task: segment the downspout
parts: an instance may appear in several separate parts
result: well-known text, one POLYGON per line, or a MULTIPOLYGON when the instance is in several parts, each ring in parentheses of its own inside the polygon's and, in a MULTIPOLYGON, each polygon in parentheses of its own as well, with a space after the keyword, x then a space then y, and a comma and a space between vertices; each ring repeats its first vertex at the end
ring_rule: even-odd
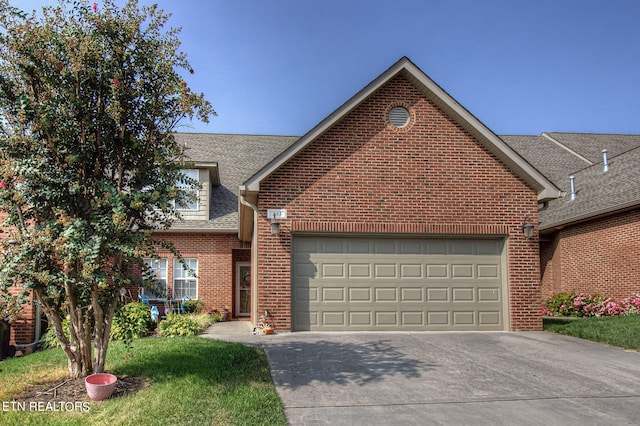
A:
POLYGON ((258 263, 258 207, 255 205, 245 200, 244 195, 240 194, 240 203, 252 209, 254 222, 253 226, 252 249, 252 266, 256 269, 251 272, 252 281, 251 285, 253 290, 252 292, 252 306, 253 306, 251 314, 252 321, 252 325, 256 325, 257 316, 258 294, 258 273, 257 269, 258 263))
POLYGON ((33 347, 39 343, 41 336, 41 327, 40 308, 40 304, 36 301, 35 306, 36 304, 35 325, 35 339, 32 343, 26 344, 16 344, 15 346, 17 351, 22 351, 25 349, 33 347))

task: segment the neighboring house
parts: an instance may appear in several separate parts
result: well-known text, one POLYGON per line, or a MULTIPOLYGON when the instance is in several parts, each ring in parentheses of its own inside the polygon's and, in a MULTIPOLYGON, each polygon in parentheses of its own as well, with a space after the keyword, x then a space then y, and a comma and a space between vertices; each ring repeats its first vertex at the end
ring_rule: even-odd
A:
MULTIPOLYGON (((147 260, 172 296, 188 295, 206 301, 206 310, 229 308, 234 317, 249 317, 254 323, 266 312, 278 331, 319 330, 541 330, 540 302, 541 298, 538 216, 542 241, 544 295, 560 286, 552 278, 561 261, 557 245, 565 249, 565 229, 573 229, 571 214, 564 213, 567 172, 575 173, 579 193, 571 206, 588 205, 600 216, 609 203, 588 192, 589 163, 574 155, 565 155, 562 139, 582 136, 555 134, 538 137, 498 137, 405 57, 400 60, 302 137, 205 134, 177 134, 196 166, 190 173, 203 184, 198 203, 183 210, 184 220, 158 235, 171 240, 198 276, 193 276, 163 250, 159 260, 147 260), (534 225, 534 238, 524 237, 523 224, 534 225)), ((634 161, 632 152, 610 145, 611 168, 607 179, 634 161)), ((634 211, 610 216, 619 221, 634 211)), ((582 207, 577 217, 590 212, 582 207)))
POLYGON ((612 297, 626 297, 640 292, 640 135, 577 134, 571 133, 544 133, 540 136, 502 136, 503 140, 565 192, 566 196, 550 202, 539 212, 542 285, 542 295, 546 296, 562 291, 578 291, 601 294, 612 297), (574 187, 572 196, 570 176, 573 176, 574 187), (606 150, 607 163, 605 168, 603 150, 606 150))

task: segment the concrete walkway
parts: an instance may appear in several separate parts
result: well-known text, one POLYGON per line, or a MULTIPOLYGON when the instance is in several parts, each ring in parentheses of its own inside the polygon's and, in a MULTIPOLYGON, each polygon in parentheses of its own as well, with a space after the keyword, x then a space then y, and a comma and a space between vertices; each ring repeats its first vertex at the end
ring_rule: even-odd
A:
POLYGON ((274 383, 284 405, 290 425, 537 425, 606 425, 637 425, 640 412, 640 353, 546 332, 474 333, 285 333, 268 336, 253 336, 249 323, 219 323, 207 331, 207 337, 263 347, 267 355, 274 383))
POLYGON ((250 321, 246 320, 233 320, 235 321, 219 322, 214 324, 207 329, 201 336, 218 340, 244 344, 258 347, 262 347, 261 336, 253 334, 253 328, 250 321))

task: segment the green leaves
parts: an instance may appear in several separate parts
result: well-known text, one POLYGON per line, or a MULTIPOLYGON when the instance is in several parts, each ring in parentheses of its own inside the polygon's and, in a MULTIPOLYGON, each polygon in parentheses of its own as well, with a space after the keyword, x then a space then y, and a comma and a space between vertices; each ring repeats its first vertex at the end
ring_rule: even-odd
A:
MULTIPOLYGON (((130 267, 155 251, 150 231, 169 227, 179 216, 173 203, 189 199, 198 183, 186 178, 180 171, 189 167, 184 158, 184 148, 175 141, 172 131, 182 118, 196 116, 204 120, 215 113, 203 96, 192 93, 182 75, 192 71, 185 54, 180 51, 179 30, 165 29, 169 16, 155 6, 139 8, 136 0, 129 0, 121 10, 113 0, 101 1, 98 8, 87 0, 63 0, 58 7, 45 8, 40 15, 26 16, 4 0, 0 0, 0 180, 6 184, 0 190, 0 228, 12 229, 14 243, 0 242, 0 286, 21 285, 26 290, 37 290, 47 315, 59 316, 62 309, 70 318, 72 327, 71 340, 91 338, 91 333, 83 332, 83 325, 110 321, 120 288, 137 280, 130 267)), ((109 326, 93 329, 108 334, 109 326)))

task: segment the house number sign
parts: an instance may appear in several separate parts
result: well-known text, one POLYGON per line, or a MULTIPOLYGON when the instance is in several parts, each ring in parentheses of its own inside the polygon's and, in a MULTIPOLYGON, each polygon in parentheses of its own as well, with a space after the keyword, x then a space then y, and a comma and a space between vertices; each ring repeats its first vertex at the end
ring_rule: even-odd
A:
POLYGON ((287 217, 287 210, 285 209, 267 209, 267 219, 286 219, 287 217))

